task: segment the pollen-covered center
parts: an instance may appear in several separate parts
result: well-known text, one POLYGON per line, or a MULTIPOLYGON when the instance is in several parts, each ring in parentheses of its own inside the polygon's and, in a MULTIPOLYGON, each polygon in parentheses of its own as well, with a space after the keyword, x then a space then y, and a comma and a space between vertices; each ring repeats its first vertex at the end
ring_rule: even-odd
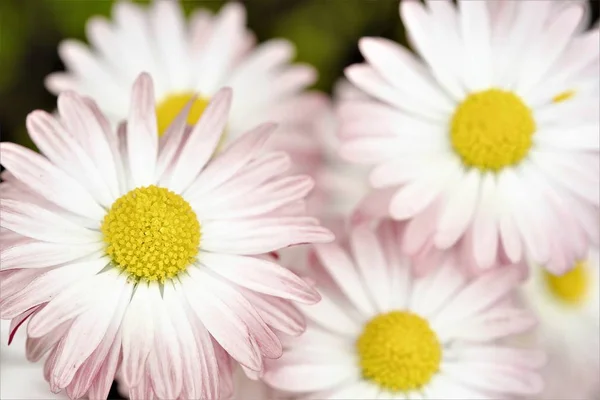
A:
POLYGON ((554 275, 544 270, 543 274, 549 291, 559 301, 567 305, 576 305, 585 299, 588 291, 589 281, 590 278, 586 261, 580 261, 568 272, 562 275, 554 275))
POLYGON ((165 189, 153 185, 134 189, 115 201, 102 222, 101 230, 105 241, 107 254, 112 257, 114 264, 128 274, 132 279, 162 282, 175 276, 186 269, 193 261, 198 252, 201 234, 198 219, 190 206, 181 196, 165 189))
POLYGON ((394 311, 378 315, 368 322, 357 342, 357 347, 363 377, 376 383, 383 388, 390 391, 407 391, 416 390, 427 384, 439 368, 442 356, 442 349, 436 334, 430 327, 426 320, 413 313, 401 311, 394 311))
MULTIPOLYGON (((159 135, 162 136, 170 125, 185 106, 193 98, 194 93, 183 92, 169 95, 166 98, 159 102, 156 108, 157 123, 159 135)), ((199 96, 193 103, 190 109, 187 119, 187 125, 195 125, 205 110, 209 103, 208 99, 199 96)))
POLYGON ((536 126, 531 110, 517 95, 511 92, 498 89, 490 89, 470 94, 458 107, 452 117, 450 136, 451 144, 454 150, 460 157, 465 165, 485 171, 498 171, 506 167, 519 163, 527 154, 532 144, 532 138, 535 132, 536 126))

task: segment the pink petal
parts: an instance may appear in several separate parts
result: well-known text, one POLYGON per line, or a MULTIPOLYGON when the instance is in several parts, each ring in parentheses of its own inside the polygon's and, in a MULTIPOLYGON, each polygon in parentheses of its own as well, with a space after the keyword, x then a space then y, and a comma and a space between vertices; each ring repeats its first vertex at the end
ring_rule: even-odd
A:
POLYGON ((282 345, 278 338, 262 319, 258 313, 250 303, 238 292, 225 282, 213 276, 209 273, 198 272, 199 270, 191 270, 190 275, 197 281, 202 281, 205 287, 210 287, 213 295, 229 307, 236 316, 241 319, 248 328, 250 334, 254 337, 262 355, 268 358, 279 358, 282 353, 282 345))
POLYGON ((319 294, 302 280, 290 271, 275 263, 251 257, 211 253, 203 253, 199 255, 200 262, 217 274, 236 284, 257 292, 309 304, 317 303, 320 298, 319 294))
POLYGON ((215 94, 211 101, 199 120, 194 127, 186 144, 174 164, 170 175, 168 179, 170 189, 178 193, 182 192, 189 187, 198 174, 213 155, 217 145, 223 133, 228 117, 231 104, 232 92, 228 87, 215 94))
POLYGON ((142 284, 137 285, 126 313, 123 319, 122 334, 123 360, 122 367, 123 375, 125 382, 129 387, 133 387, 137 386, 144 376, 147 357, 153 346, 154 338, 154 333, 153 314, 150 302, 150 295, 148 285, 142 284))
POLYGON ((157 123, 155 109, 155 104, 154 89, 152 79, 147 73, 141 73, 134 83, 132 91, 129 115, 127 121, 127 156, 129 163, 129 168, 131 183, 134 187, 148 186, 154 182, 155 169, 158 152, 158 138, 157 123))
POLYGON ((153 311, 154 325, 154 345, 148 356, 147 363, 147 367, 150 373, 151 382, 157 397, 168 399, 176 399, 181 392, 183 384, 181 351, 182 351, 177 339, 177 334, 173 325, 170 320, 168 311, 161 295, 159 285, 150 285, 149 289, 150 293, 149 299, 153 311))
POLYGON ((0 143, 2 163, 14 176, 43 197, 60 206, 70 211, 83 216, 100 220, 104 217, 106 212, 95 200, 79 183, 38 154, 21 146, 11 143, 0 143))
POLYGON ((216 296, 212 292, 202 279, 195 281, 187 279, 182 282, 186 297, 190 306, 213 337, 229 354, 242 364, 257 371, 262 369, 262 358, 256 341, 250 333, 248 326, 224 303, 216 296))

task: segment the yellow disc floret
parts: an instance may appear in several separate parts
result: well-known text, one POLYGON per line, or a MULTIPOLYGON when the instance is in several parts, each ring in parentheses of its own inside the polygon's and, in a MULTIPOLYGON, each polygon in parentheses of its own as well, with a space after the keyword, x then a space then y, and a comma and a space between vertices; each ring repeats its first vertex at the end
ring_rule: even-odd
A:
POLYGON ((465 165, 485 171, 498 171, 506 167, 517 164, 526 156, 532 144, 532 140, 536 127, 532 113, 528 106, 514 93, 498 89, 490 89, 470 94, 458 107, 451 121, 450 139, 453 149, 460 157, 465 165))
POLYGON ((562 102, 568 100, 574 96, 576 91, 572 90, 568 90, 563 92, 562 92, 553 97, 552 100, 555 104, 556 103, 562 102))
POLYGON ((393 311, 388 313, 378 315, 368 322, 357 342, 357 348, 363 377, 376 383, 383 388, 390 391, 407 391, 418 390, 428 383, 434 374, 439 370, 442 354, 442 349, 437 336, 432 330, 426 320, 415 314, 403 311, 393 311))
MULTIPOLYGON (((157 123, 159 135, 163 135, 169 126, 189 101, 193 98, 194 94, 183 92, 169 95, 157 105, 156 109, 157 123)), ((190 109, 187 119, 187 125, 195 125, 205 110, 209 103, 208 99, 199 96, 193 103, 190 109)))
POLYGON ((153 185, 134 189, 116 200, 103 220, 101 228, 106 246, 106 253, 112 257, 114 264, 128 274, 131 279, 162 282, 175 276, 186 269, 193 261, 198 252, 201 234, 198 220, 190 205, 179 195, 165 189, 153 185))
POLYGON ((589 279, 590 279, 586 260, 577 263, 571 270, 562 275, 553 275, 545 270, 543 272, 548 289, 555 298, 566 305, 576 305, 585 299, 588 291, 589 279))

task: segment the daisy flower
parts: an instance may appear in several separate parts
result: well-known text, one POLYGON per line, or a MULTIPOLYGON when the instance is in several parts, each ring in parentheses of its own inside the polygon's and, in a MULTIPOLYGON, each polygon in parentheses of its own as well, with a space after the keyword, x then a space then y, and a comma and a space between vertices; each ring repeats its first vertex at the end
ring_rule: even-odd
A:
POLYGON ((0 143, 2 164, 9 172, 0 203, 2 233, 0 318, 13 320, 15 328, 27 320, 28 357, 36 361, 48 352, 44 370, 53 392, 65 389, 70 398, 105 398, 119 365, 134 398, 219 398, 218 376, 227 373, 224 362, 229 356, 250 370, 261 372, 264 358, 279 358, 283 348, 271 329, 295 331, 287 311, 289 300, 314 303, 320 296, 299 277, 261 255, 292 245, 333 240, 331 233, 303 214, 304 198, 313 186, 309 176, 283 176, 290 159, 282 152, 263 152, 263 147, 275 125, 264 124, 247 133, 216 157, 212 157, 227 121, 232 93, 227 87, 214 95, 198 123, 190 131, 185 124, 191 101, 159 141, 152 81, 148 74, 141 74, 134 84, 128 122, 115 133, 95 103, 70 91, 58 98, 59 121, 43 111, 35 111, 26 118, 29 134, 44 156, 12 143, 0 143))
POLYGON ((21 331, 13 338, 11 347, 8 345, 10 334, 10 321, 0 320, 0 383, 0 399, 23 400, 39 400, 66 399, 66 396, 59 394, 54 394, 49 390, 48 386, 43 377, 43 365, 36 363, 30 363, 26 358, 24 349, 26 337, 21 331))
POLYGON ((289 151, 301 159, 312 156, 316 150, 305 134, 311 123, 311 115, 323 101, 323 94, 305 91, 318 77, 312 66, 290 63, 295 51, 293 44, 286 40, 274 39, 256 46, 254 36, 245 26, 246 15, 244 6, 237 3, 228 3, 215 15, 202 8, 195 10, 187 22, 179 1, 155 0, 147 7, 124 1, 115 2, 111 21, 101 17, 92 17, 87 24, 87 35, 90 46, 75 40, 66 40, 59 45, 59 54, 68 71, 53 73, 46 78, 46 86, 54 95, 66 90, 73 90, 94 99, 113 124, 117 124, 128 116, 129 88, 140 72, 149 72, 155 82, 155 98, 157 105, 158 133, 162 135, 191 97, 195 99, 188 114, 187 122, 192 125, 199 119, 211 99, 221 87, 231 87, 235 93, 222 142, 224 146, 240 136, 248 127, 267 121, 277 122, 281 127, 270 140, 270 146, 289 151))
POLYGON ((348 67, 347 78, 375 99, 370 101, 348 101, 340 109, 342 146, 339 153, 347 160, 376 166, 370 174, 370 183, 374 188, 386 189, 388 215, 398 220, 406 220, 416 234, 411 251, 418 252, 424 245, 446 250, 455 245, 462 246, 477 269, 491 267, 497 263, 516 263, 530 259, 554 273, 562 273, 584 256, 590 244, 598 244, 599 170, 599 29, 581 32, 585 11, 583 2, 527 1, 458 1, 457 7, 451 1, 400 2, 400 12, 410 40, 421 59, 395 43, 381 38, 362 38, 359 47, 367 62, 348 67))
POLYGON ((412 276, 408 261, 399 254, 397 225, 386 221, 375 231, 361 225, 350 231, 349 249, 337 244, 317 245, 314 268, 322 273, 314 276, 323 301, 313 306, 299 306, 307 318, 307 330, 303 335, 284 341, 285 352, 279 360, 268 360, 264 380, 276 389, 305 398, 331 399, 504 399, 508 395, 531 395, 541 390, 542 382, 535 370, 545 360, 536 350, 523 350, 495 343, 499 339, 530 329, 535 322, 528 312, 513 306, 508 296, 521 280, 521 274, 514 268, 498 268, 470 282, 450 263, 444 264, 423 278, 416 279, 412 276))
POLYGON ((548 365, 544 370, 547 386, 541 399, 572 398, 589 398, 592 391, 600 389, 600 279, 598 250, 590 250, 589 256, 579 262, 568 272, 560 276, 552 274, 540 268, 531 269, 529 279, 520 294, 523 301, 538 317, 539 324, 532 340, 547 350, 549 357, 548 365))

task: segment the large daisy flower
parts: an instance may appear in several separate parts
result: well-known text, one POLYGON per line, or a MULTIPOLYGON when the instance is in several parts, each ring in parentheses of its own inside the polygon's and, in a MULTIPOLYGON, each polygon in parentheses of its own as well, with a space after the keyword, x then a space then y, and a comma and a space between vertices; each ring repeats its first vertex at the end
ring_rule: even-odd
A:
POLYGON ((158 133, 162 134, 190 99, 196 96, 188 115, 188 123, 192 124, 196 122, 213 96, 221 87, 231 87, 235 93, 222 142, 226 144, 240 136, 249 127, 268 120, 281 124, 277 133, 270 138, 270 146, 290 151, 300 159, 314 156, 316 149, 306 132, 310 130, 311 116, 324 100, 320 93, 304 91, 318 78, 314 67, 302 64, 290 64, 295 52, 292 42, 276 38, 256 46, 254 36, 245 26, 245 8, 239 3, 227 3, 216 16, 203 9, 196 9, 187 22, 178 1, 155 0, 147 7, 120 0, 114 5, 112 20, 99 17, 92 17, 87 24, 87 36, 91 46, 69 39, 60 44, 59 53, 68 71, 54 73, 47 77, 46 86, 55 95, 65 90, 73 90, 94 99, 112 123, 117 123, 128 116, 129 88, 140 72, 148 71, 155 82, 155 96, 157 107, 158 133))
POLYGON ((312 399, 495 399, 518 394, 531 395, 541 390, 541 379, 534 370, 544 361, 542 355, 534 350, 519 349, 495 343, 499 339, 530 329, 536 322, 528 312, 513 306, 508 296, 521 280, 520 272, 513 268, 498 268, 470 282, 452 264, 448 262, 424 277, 415 280, 407 262, 399 253, 397 225, 385 221, 376 232, 364 226, 356 227, 350 233, 349 250, 337 244, 317 245, 314 268, 323 273, 314 276, 323 301, 313 306, 300 306, 307 319, 307 331, 302 335, 284 342, 284 356, 277 360, 268 361, 264 377, 267 383, 280 390, 312 399))
POLYGON ((303 215, 305 197, 313 185, 308 176, 283 176, 290 159, 282 152, 264 152, 262 148, 275 125, 266 123, 249 132, 216 157, 212 157, 227 121, 232 94, 227 88, 215 94, 198 123, 190 130, 185 127, 191 101, 159 141, 152 80, 144 73, 134 83, 128 123, 115 132, 93 102, 70 91, 58 96, 59 121, 41 110, 27 116, 28 133, 46 157, 12 143, 0 143, 2 164, 9 172, 1 194, 0 219, 2 229, 0 317, 15 320, 15 328, 28 319, 28 356, 35 360, 49 352, 44 368, 53 391, 64 389, 71 398, 105 398, 119 364, 134 398, 219 398, 218 376, 228 372, 224 365, 229 356, 250 370, 262 371, 264 358, 279 358, 283 348, 271 329, 297 331, 286 312, 290 300, 315 303, 320 296, 298 276, 261 255, 295 244, 330 241, 333 236, 313 219, 303 215))
POLYGON ((543 372, 547 383, 542 399, 571 398, 589 398, 593 391, 600 389, 600 270, 598 250, 590 250, 589 256, 578 262, 568 273, 558 276, 537 268, 531 270, 529 279, 520 294, 523 301, 538 317, 539 323, 534 335, 530 339, 546 349, 549 355, 549 362, 543 372))
POLYGON ((401 1, 400 10, 409 37, 422 60, 394 42, 379 38, 365 38, 360 41, 360 48, 368 63, 348 67, 347 78, 377 100, 369 101, 349 101, 341 107, 342 156, 355 162, 376 165, 369 179, 374 188, 387 188, 389 215, 398 220, 407 220, 418 237, 419 246, 412 246, 413 253, 431 244, 442 250, 458 244, 467 248, 472 263, 479 267, 491 267, 498 261, 514 263, 530 259, 556 273, 564 272, 578 259, 584 257, 590 242, 598 244, 599 170, 599 29, 582 32, 581 22, 585 13, 583 2, 541 1, 459 1, 456 7, 451 1, 428 1, 424 4, 413 0, 401 1))

